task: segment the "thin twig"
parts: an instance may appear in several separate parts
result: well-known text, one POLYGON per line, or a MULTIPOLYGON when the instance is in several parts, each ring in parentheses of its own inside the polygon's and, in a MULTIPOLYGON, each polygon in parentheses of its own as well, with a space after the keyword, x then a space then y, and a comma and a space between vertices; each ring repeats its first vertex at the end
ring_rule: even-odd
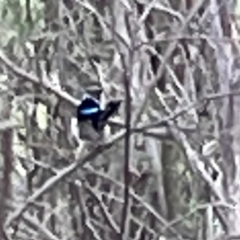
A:
POLYGON ((0 61, 11 71, 17 76, 24 80, 32 83, 36 85, 39 85, 50 91, 60 98, 66 101, 72 105, 75 106, 79 105, 79 101, 74 98, 66 92, 58 88, 55 87, 57 86, 52 85, 50 81, 40 81, 40 80, 37 76, 32 73, 29 73, 27 72, 22 68, 18 66, 7 57, 1 49, 0 50, 0 61))
POLYGON ((119 239, 126 239, 125 236, 125 227, 128 213, 129 197, 129 186, 130 182, 129 175, 129 167, 130 147, 131 126, 131 106, 130 85, 130 80, 127 67, 125 62, 123 56, 121 56, 122 61, 124 70, 124 78, 125 98, 125 124, 126 130, 124 148, 124 187, 124 203, 123 207, 121 224, 120 229, 120 234, 119 239))
POLYGON ((203 4, 206 1, 204 0, 198 0, 194 5, 191 10, 189 14, 179 30, 176 34, 176 40, 172 41, 166 50, 164 56, 163 55, 163 60, 157 72, 155 80, 150 84, 146 91, 145 97, 144 98, 136 114, 135 123, 139 120, 144 109, 146 105, 150 95, 152 91, 156 86, 158 82, 158 81, 162 76, 165 70, 165 67, 168 60, 171 56, 178 43, 178 37, 181 36, 188 24, 192 19, 195 15, 199 9, 203 4))
POLYGON ((56 175, 52 177, 48 180, 37 190, 30 196, 22 206, 18 208, 10 215, 5 224, 5 227, 9 227, 14 221, 18 220, 21 216, 27 209, 30 205, 45 193, 49 191, 59 182, 65 178, 70 175, 80 167, 81 167, 87 162, 92 160, 98 155, 104 151, 110 148, 111 146, 124 137, 125 132, 121 132, 121 134, 116 135, 112 140, 105 143, 96 147, 89 153, 84 157, 77 161, 76 161, 67 167, 62 170, 59 171, 56 175))
POLYGON ((131 129, 130 125, 131 117, 131 113, 129 95, 130 95, 129 86, 129 80, 127 76, 125 76, 126 80, 124 81, 125 83, 126 100, 125 113, 125 118, 126 130, 124 148, 124 153, 125 157, 124 164, 124 202, 122 214, 121 228, 120 235, 120 239, 124 239, 125 226, 126 222, 128 209, 129 195, 129 165, 130 145, 130 141, 131 129))

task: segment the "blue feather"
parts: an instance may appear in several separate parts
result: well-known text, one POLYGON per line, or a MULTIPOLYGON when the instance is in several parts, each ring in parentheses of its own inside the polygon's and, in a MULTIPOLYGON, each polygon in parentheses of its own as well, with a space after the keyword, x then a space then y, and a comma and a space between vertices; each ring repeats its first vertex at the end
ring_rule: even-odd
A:
POLYGON ((81 113, 85 115, 89 115, 99 112, 99 108, 97 107, 93 107, 95 108, 89 108, 80 110, 81 113))
POLYGON ((121 101, 111 101, 106 105, 104 109, 102 109, 99 102, 95 99, 91 97, 85 97, 77 108, 77 118, 79 122, 90 120, 92 123, 93 128, 97 131, 99 131, 103 130, 103 129, 106 124, 108 120, 118 109, 120 105, 121 101))

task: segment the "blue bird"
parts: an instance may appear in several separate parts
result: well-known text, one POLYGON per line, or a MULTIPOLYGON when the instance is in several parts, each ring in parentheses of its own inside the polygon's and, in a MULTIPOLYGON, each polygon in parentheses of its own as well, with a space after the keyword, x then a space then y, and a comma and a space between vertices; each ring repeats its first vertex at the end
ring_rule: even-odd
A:
POLYGON ((86 97, 80 104, 77 108, 77 116, 78 122, 89 121, 90 121, 93 127, 96 131, 102 131, 105 126, 109 118, 115 113, 116 113, 121 103, 121 101, 119 100, 111 101, 106 105, 105 109, 100 108, 100 103, 95 99, 91 97, 86 97))

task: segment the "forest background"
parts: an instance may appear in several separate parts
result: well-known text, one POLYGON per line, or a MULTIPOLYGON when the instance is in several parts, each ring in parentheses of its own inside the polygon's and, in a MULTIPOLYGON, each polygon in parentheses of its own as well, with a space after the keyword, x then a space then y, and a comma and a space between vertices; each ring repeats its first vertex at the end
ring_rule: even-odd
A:
POLYGON ((0 193, 0 239, 33 240, 96 240, 166 240, 170 239, 187 240, 221 240, 240 239, 240 65, 239 22, 240 0, 47 0, 1 0, 0 5, 0 193), (101 102, 117 98, 123 99, 120 109, 105 128, 101 141, 87 141, 76 135, 76 108, 85 91, 94 94, 94 88, 102 88, 101 102))

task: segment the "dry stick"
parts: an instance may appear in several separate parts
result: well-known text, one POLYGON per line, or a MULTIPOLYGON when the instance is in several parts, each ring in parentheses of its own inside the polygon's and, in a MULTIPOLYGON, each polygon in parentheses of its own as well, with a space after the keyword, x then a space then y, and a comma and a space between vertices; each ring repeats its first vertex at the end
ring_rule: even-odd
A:
MULTIPOLYGON (((119 234, 120 230, 119 228, 110 214, 107 209, 105 205, 102 201, 98 194, 94 192, 94 191, 87 182, 88 181, 78 181, 78 180, 73 182, 71 181, 65 181, 69 183, 70 183, 79 188, 82 188, 82 184, 86 190, 96 199, 103 214, 108 224, 112 230, 118 234, 119 234)), ((55 175, 58 174, 58 170, 54 168, 47 164, 45 164, 39 161, 34 160, 36 159, 31 159, 31 161, 43 169, 48 171, 55 175)), ((84 169, 88 169, 86 165, 84 168, 84 169)), ((24 214, 23 217, 24 219, 24 214)))
POLYGON ((177 217, 169 223, 169 225, 163 230, 165 231, 171 226, 177 225, 178 224, 182 222, 186 219, 190 217, 192 215, 201 210, 205 210, 210 207, 223 207, 229 209, 235 209, 237 208, 233 205, 231 205, 226 202, 217 201, 215 202, 205 203, 195 207, 191 210, 189 211, 185 214, 181 216, 177 217))
POLYGON ((204 41, 208 40, 222 42, 228 43, 232 43, 234 41, 239 41, 240 39, 239 37, 232 38, 228 37, 209 37, 203 34, 199 34, 198 36, 193 36, 185 34, 180 35, 180 34, 177 36, 176 37, 174 33, 173 35, 167 36, 156 35, 155 39, 143 42, 142 42, 135 47, 135 50, 137 50, 143 46, 145 45, 147 46, 151 46, 154 44, 162 42, 170 42, 178 40, 178 41, 183 40, 190 40, 194 41, 195 40, 199 41, 200 40, 204 41))
MULTIPOLYGON (((90 160, 100 153, 106 149, 110 148, 115 142, 123 138, 125 134, 125 131, 121 131, 113 136, 112 140, 109 141, 103 145, 96 148, 79 162, 81 163, 75 162, 66 168, 61 171, 59 171, 57 175, 51 178, 39 189, 32 195, 27 199, 26 203, 15 211, 6 222, 6 227, 10 226, 13 221, 18 219, 27 208, 33 202, 46 192, 50 190, 54 186, 61 180, 65 177, 69 175, 86 162, 90 160)), ((1 50, 0 53, 0 61, 2 61, 6 67, 12 71, 17 76, 35 84, 40 85, 45 88, 49 90, 56 95, 61 98, 75 106, 79 105, 79 102, 67 93, 61 90, 57 89, 52 86, 47 82, 40 81, 37 77, 32 74, 28 73, 23 69, 14 64, 1 50)))
POLYGON ((89 184, 85 181, 82 181, 83 185, 87 191, 97 202, 104 217, 107 223, 115 233, 119 234, 120 232, 120 230, 116 222, 114 221, 113 216, 112 217, 107 208, 107 207, 101 199, 100 195, 94 192, 94 191, 89 184))
MULTIPOLYGON (((25 70, 20 67, 19 67, 14 63, 0 50, 0 61, 2 61, 5 66, 10 70, 17 76, 24 79, 25 80, 34 83, 32 84, 40 85, 55 94, 60 98, 66 101, 72 105, 74 106, 78 106, 79 102, 79 101, 64 91, 56 88, 49 83, 48 82, 40 81, 39 80, 35 75, 31 73, 27 73, 25 70)), ((174 116, 170 116, 155 123, 151 123, 151 124, 134 129, 134 128, 131 130, 138 132, 145 130, 149 128, 159 127, 159 126, 163 125, 170 120, 176 119, 179 115, 180 116, 186 112, 193 107, 194 107, 198 104, 197 103, 193 103, 186 107, 185 107, 172 115, 174 116)), ((210 94, 204 97, 202 100, 211 100, 215 100, 219 98, 226 97, 232 95, 239 95, 240 91, 233 91, 235 92, 223 93, 218 93, 210 94)), ((125 127, 121 124, 118 124, 119 127, 125 127)), ((14 123, 13 122, 13 126, 9 126, 14 128, 14 123)), ((4 125, 3 129, 7 127, 5 126, 4 125)), ((198 100, 198 102, 201 102, 201 100, 198 100)), ((1 131, 1 127, 0 125, 0 129, 1 131)))
MULTIPOLYGON (((125 134, 124 149, 124 200, 122 212, 122 216, 120 225, 119 240, 126 239, 128 238, 125 235, 125 227, 128 215, 129 199, 129 188, 130 180, 129 169, 130 147, 131 125, 131 101, 130 84, 131 74, 128 68, 128 63, 126 63, 123 53, 121 51, 120 47, 120 43, 124 45, 127 49, 129 52, 131 57, 130 58, 132 61, 132 57, 133 53, 131 47, 132 49, 132 44, 128 45, 124 39, 116 32, 114 28, 115 24, 115 18, 113 13, 111 11, 112 17, 112 25, 107 25, 112 31, 113 35, 115 35, 119 41, 119 45, 117 41, 116 46, 120 56, 120 60, 122 64, 123 70, 123 82, 125 93, 125 126, 124 126, 126 130, 125 134)), ((128 21, 128 17, 126 14, 125 18, 127 26, 130 34, 130 26, 128 21)))
POLYGON ((124 78, 125 98, 125 124, 126 130, 124 146, 124 203, 122 212, 122 216, 120 228, 120 232, 119 239, 126 239, 125 236, 125 227, 128 213, 129 197, 129 186, 130 182, 129 175, 129 166, 130 150, 130 146, 131 126, 131 107, 130 86, 130 79, 127 72, 127 67, 125 62, 124 61, 123 56, 121 56, 122 61, 124 70, 124 78))
MULTIPOLYGON (((109 148, 117 141, 123 138, 125 134, 125 130, 115 134, 112 140, 104 144, 105 145, 98 146, 84 158, 79 162, 75 162, 69 166, 60 171, 57 175, 51 178, 41 187, 32 195, 29 197, 24 205, 14 211, 12 215, 8 219, 5 224, 7 228, 13 221, 19 219, 24 211, 28 208, 29 205, 58 183, 61 180, 75 171, 79 167, 83 165, 88 161, 92 159, 101 152, 109 148)), ((61 98, 75 106, 76 106, 80 103, 70 95, 60 89, 56 88, 46 81, 40 81, 34 74, 28 73, 23 69, 19 67, 15 64, 0 50, 0 61, 2 61, 6 67, 12 71, 15 75, 28 81, 41 86, 49 90, 56 95, 61 98)), ((128 163, 126 163, 126 168, 125 175, 128 179, 128 163)), ((125 191, 125 199, 128 199, 128 195, 125 191)), ((126 156, 129 160, 129 154, 130 153, 126 152, 126 156)), ((129 123, 128 132, 128 136, 130 132, 130 125, 129 123)), ((124 144, 127 146, 129 145, 129 140, 124 144)), ((126 191, 128 191, 128 187, 126 187, 126 191)), ((128 101, 130 103, 129 99, 128 101)), ((130 108, 129 111, 130 113, 130 108)))
POLYGON ((139 122, 138 121, 147 103, 147 101, 149 98, 150 94, 152 91, 156 86, 158 82, 158 78, 159 80, 163 74, 165 69, 165 65, 168 59, 171 57, 172 53, 176 47, 178 42, 178 38, 181 37, 182 32, 184 31, 187 25, 195 15, 199 9, 203 4, 206 1, 204 0, 201 0, 197 1, 191 10, 185 21, 180 29, 177 33, 176 36, 176 40, 173 40, 173 41, 169 46, 166 51, 163 57, 163 61, 162 61, 157 73, 157 75, 154 81, 150 84, 148 88, 144 99, 137 113, 136 112, 136 117, 135 122, 139 122))
POLYGON ((89 153, 86 156, 70 165, 62 170, 59 171, 56 175, 52 177, 48 180, 37 190, 29 197, 23 205, 14 211, 12 215, 8 218, 5 224, 5 227, 9 227, 14 221, 19 219, 21 216, 33 202, 37 200, 38 198, 51 189, 59 182, 71 174, 78 169, 78 168, 83 166, 84 164, 93 159, 99 154, 108 149, 114 144, 118 141, 123 138, 125 133, 123 132, 122 132, 117 135, 111 140, 107 142, 102 145, 99 145, 96 147, 89 153))
POLYGON ((50 91, 55 94, 60 98, 63 99, 69 103, 74 106, 78 106, 80 102, 66 92, 62 90, 57 88, 50 83, 52 82, 44 81, 40 81, 40 79, 38 77, 31 73, 26 72, 23 68, 19 67, 14 63, 4 54, 2 50, 0 50, 0 61, 11 71, 17 76, 25 80, 33 83, 34 84, 39 85, 50 91))
POLYGON ((187 106, 185 106, 179 110, 175 112, 174 112, 169 116, 157 121, 137 128, 133 128, 132 131, 139 132, 153 128, 159 127, 162 126, 166 126, 168 122, 176 119, 181 116, 187 112, 191 109, 197 106, 203 102, 206 101, 212 101, 231 96, 239 96, 240 94, 240 90, 238 90, 236 91, 228 92, 224 93, 224 92, 208 94, 208 95, 201 98, 196 101, 191 103, 187 106))
MULTIPOLYGON (((61 90, 55 88, 49 84, 49 82, 40 81, 37 77, 32 74, 28 73, 23 69, 14 64, 11 60, 9 60, 5 54, 1 51, 0 52, 0 60, 12 71, 18 76, 27 80, 35 84, 41 85, 57 95, 59 97, 76 106, 80 103, 77 100, 67 93, 61 90)), ((137 113, 137 118, 136 116, 135 122, 137 122, 145 106, 150 93, 152 89, 156 86, 157 82, 157 78, 158 79, 161 77, 163 73, 165 68, 165 64, 168 58, 170 57, 178 42, 177 38, 179 37, 189 22, 198 10, 201 7, 205 0, 199 0, 195 5, 184 23, 177 35, 175 40, 172 42, 166 51, 165 55, 163 59, 164 59, 158 71, 156 79, 149 87, 148 89, 145 97, 142 104, 137 113)), ((114 32, 117 36, 120 41, 126 46, 126 42, 122 40, 116 32, 114 32)))
MULTIPOLYGON (((135 193, 133 189, 129 188, 129 195, 134 199, 140 203, 147 211, 153 215, 158 222, 166 228, 169 226, 168 230, 179 240, 182 240, 182 238, 180 234, 175 228, 171 226, 169 222, 164 218, 149 204, 143 200, 140 196, 135 193)), ((84 166, 84 169, 86 169, 97 176, 101 178, 106 179, 115 185, 121 188, 122 188, 126 187, 120 182, 119 182, 112 178, 108 175, 106 173, 95 170, 91 165, 87 164, 88 165, 84 166)))
POLYGON ((40 222, 39 221, 36 217, 33 217, 29 214, 24 214, 23 216, 23 220, 26 224, 27 225, 34 230, 39 233, 40 233, 40 236, 47 238, 49 240, 61 240, 56 236, 45 226, 40 222))
MULTIPOLYGON (((25 72, 24 70, 18 67, 14 64, 0 51, 0 60, 11 70, 17 75, 23 78, 36 84, 39 84, 48 89, 54 93, 61 98, 71 103, 76 106, 77 106, 79 102, 68 94, 51 86, 48 82, 40 82, 35 76, 25 72)), ((29 198, 27 202, 25 208, 24 206, 19 209, 18 214, 20 216, 22 212, 26 209, 29 204, 36 199, 53 186, 64 177, 73 172, 79 165, 77 162, 62 170, 61 173, 54 177, 50 179, 34 194, 29 198)), ((183 26, 181 30, 185 29, 184 28, 202 4, 205 0, 201 0, 194 6, 196 6, 190 14, 188 18, 183 26)), ((165 62, 170 57, 172 52, 176 46, 177 42, 178 41, 174 41, 169 47, 166 53, 164 58, 165 62)), ((146 103, 147 97, 151 93, 151 89, 156 86, 156 80, 149 88, 144 101, 146 103)), ((84 162, 88 161, 90 156, 94 155, 93 157, 99 153, 95 154, 95 149, 85 157, 82 161, 84 162)), ((163 62, 159 70, 157 80, 162 75, 164 68, 164 64, 163 62)), ((144 102, 142 108, 144 108, 145 104, 144 102)), ((140 110, 139 115, 140 116, 142 110, 140 110)), ((16 211, 14 216, 17 216, 16 211)), ((108 147, 106 146, 105 150, 108 147)), ((123 132, 121 136, 123 136, 123 132)), ((129 130, 130 132, 130 127, 129 130)))
MULTIPOLYGON (((128 217, 129 205, 129 195, 130 175, 129 173, 130 161, 131 127, 132 116, 131 111, 131 94, 130 90, 132 74, 132 69, 128 68, 129 64, 131 67, 134 53, 133 44, 133 38, 130 25, 129 18, 129 13, 125 12, 125 19, 126 27, 130 36, 131 42, 129 48, 127 48, 129 52, 129 57, 126 63, 126 59, 120 49, 120 45, 116 44, 120 55, 120 60, 122 64, 123 70, 123 82, 125 93, 125 129, 126 129, 124 145, 124 198, 120 228, 119 240, 123 240, 128 238, 127 234, 129 233, 125 231, 128 217)), ((113 22, 115 19, 113 16, 113 22)))

